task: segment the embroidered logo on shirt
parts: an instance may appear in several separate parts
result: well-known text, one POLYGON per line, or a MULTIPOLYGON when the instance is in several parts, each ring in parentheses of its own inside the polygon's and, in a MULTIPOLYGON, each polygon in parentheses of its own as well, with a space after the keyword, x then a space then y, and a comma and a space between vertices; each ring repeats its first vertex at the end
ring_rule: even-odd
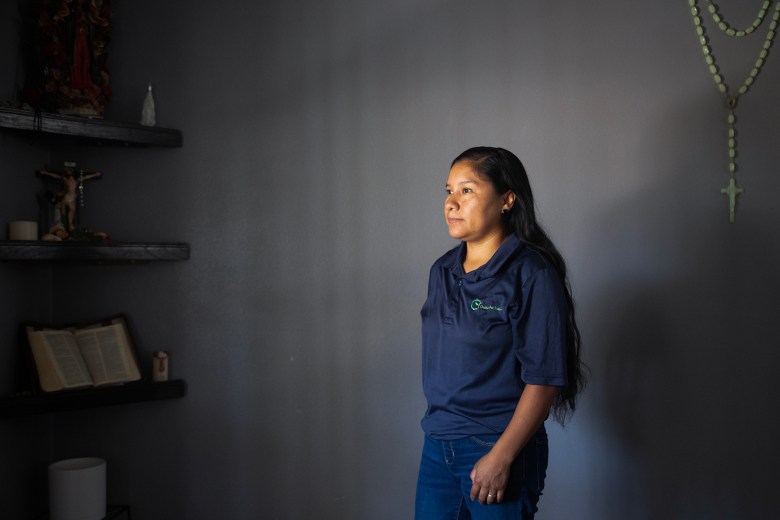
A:
POLYGON ((503 307, 499 306, 488 305, 484 303, 479 299, 473 299, 470 304, 470 308, 472 311, 483 310, 492 310, 500 312, 503 311, 503 307))

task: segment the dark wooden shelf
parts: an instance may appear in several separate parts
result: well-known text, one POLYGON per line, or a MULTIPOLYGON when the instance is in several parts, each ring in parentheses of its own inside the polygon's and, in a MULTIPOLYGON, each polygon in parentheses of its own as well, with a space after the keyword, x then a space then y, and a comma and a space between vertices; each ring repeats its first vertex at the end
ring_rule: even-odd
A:
POLYGON ((86 140, 98 144, 114 144, 136 146, 182 147, 183 141, 182 133, 178 130, 155 127, 147 127, 139 124, 115 122, 102 119, 59 115, 50 113, 41 113, 37 114, 32 111, 0 107, 0 128, 28 132, 34 135, 47 136, 64 136, 86 140))
MULTIPOLYGON (((106 507, 106 515, 103 520, 115 520, 121 518, 128 520, 131 518, 131 506, 127 505, 114 505, 108 504, 106 507)), ((48 520, 50 516, 49 512, 43 512, 35 519, 40 520, 48 520)))
POLYGON ((0 399, 0 417, 9 417, 47 413, 131 403, 158 400, 180 398, 186 395, 186 382, 182 380, 173 380, 164 382, 137 382, 116 386, 62 391, 45 394, 11 396, 0 399))
POLYGON ((188 259, 190 252, 189 245, 185 243, 141 243, 56 241, 39 241, 0 241, 0 260, 11 261, 37 262, 54 261, 88 261, 112 263, 129 263, 157 261, 175 261, 188 259))

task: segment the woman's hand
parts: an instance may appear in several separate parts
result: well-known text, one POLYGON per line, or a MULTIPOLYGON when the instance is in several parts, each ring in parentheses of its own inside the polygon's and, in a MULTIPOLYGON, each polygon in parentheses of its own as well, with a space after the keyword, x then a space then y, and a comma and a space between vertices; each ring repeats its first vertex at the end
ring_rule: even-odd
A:
POLYGON ((471 473, 472 487, 470 495, 472 500, 478 500, 483 504, 490 504, 503 501, 512 463, 527 442, 543 423, 549 412, 555 397, 559 391, 558 387, 533 385, 528 384, 523 391, 512 418, 507 428, 490 451, 476 463, 471 473))
POLYGON ((501 502, 504 497, 504 493, 509 477, 511 461, 491 450, 475 464, 470 475, 472 482, 472 486, 470 494, 471 500, 478 500, 482 504, 489 504, 501 502))

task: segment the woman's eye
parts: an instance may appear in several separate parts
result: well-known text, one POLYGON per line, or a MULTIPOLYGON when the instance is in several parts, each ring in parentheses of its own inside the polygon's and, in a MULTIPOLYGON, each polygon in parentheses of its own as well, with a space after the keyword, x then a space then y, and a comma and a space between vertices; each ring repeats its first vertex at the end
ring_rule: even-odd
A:
POLYGON ((470 188, 464 188, 463 191, 463 193, 471 193, 473 190, 470 188))
POLYGON ((454 192, 450 189, 446 189, 445 192, 448 195, 450 195, 454 192))

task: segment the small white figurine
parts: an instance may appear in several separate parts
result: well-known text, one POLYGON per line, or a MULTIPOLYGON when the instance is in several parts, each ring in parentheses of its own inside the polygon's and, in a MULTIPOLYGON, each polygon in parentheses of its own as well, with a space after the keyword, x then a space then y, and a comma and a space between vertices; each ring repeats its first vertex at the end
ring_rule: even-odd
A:
POLYGON ((153 354, 153 382, 168 381, 168 364, 169 356, 166 351, 155 351, 153 354))
POLYGON ((146 126, 154 127, 156 123, 155 116, 155 105, 153 96, 152 91, 152 86, 149 82, 147 93, 143 105, 141 117, 140 124, 146 126))

